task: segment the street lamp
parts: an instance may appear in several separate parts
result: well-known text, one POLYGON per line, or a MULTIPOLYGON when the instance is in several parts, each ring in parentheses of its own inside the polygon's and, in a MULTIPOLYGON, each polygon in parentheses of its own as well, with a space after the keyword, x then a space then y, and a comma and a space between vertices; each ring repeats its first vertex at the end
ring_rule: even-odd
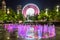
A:
POLYGON ((59 5, 55 6, 57 7, 56 12, 60 11, 59 10, 59 5))
POLYGON ((48 8, 45 9, 45 13, 48 17, 48 13, 47 15, 48 11, 48 8))
POLYGON ((7 8, 7 14, 11 13, 10 12, 9 8, 7 8))

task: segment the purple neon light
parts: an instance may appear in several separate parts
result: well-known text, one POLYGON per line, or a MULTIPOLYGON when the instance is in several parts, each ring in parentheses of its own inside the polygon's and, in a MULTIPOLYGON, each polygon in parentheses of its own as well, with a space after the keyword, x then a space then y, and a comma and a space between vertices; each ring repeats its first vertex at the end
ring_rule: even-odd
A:
POLYGON ((43 34, 42 38, 48 38, 48 25, 46 24, 45 23, 43 29, 43 33, 42 36, 43 34))
POLYGON ((53 37, 56 36, 55 31, 55 26, 54 25, 50 25, 49 28, 49 37, 53 37))
POLYGON ((42 25, 38 25, 38 38, 41 39, 42 38, 42 34, 43 26, 42 25))
MULTIPOLYGON (((40 25, 33 25, 33 28, 34 28, 34 33, 33 33, 35 35, 34 37, 38 37, 38 38, 49 38, 49 37, 55 37, 56 36, 56 33, 55 33, 55 25, 48 25, 48 24, 41 25, 41 24, 40 25), (35 33, 37 33, 36 35, 35 33), (37 34, 39 34, 37 35, 37 34)), ((21 36, 25 38, 27 37, 27 32, 31 28, 31 25, 23 25, 23 24, 19 24, 19 25, 18 24, 5 24, 5 29, 7 29, 8 30, 8 32, 13 32, 15 29, 17 29, 18 33, 19 36, 21 36)))

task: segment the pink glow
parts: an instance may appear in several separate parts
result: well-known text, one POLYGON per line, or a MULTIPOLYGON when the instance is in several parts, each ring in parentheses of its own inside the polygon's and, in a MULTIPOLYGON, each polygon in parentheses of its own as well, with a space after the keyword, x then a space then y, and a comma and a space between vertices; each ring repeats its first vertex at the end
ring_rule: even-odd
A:
POLYGON ((22 10, 22 14, 26 17, 26 12, 28 8, 33 8, 35 11, 35 16, 37 13, 37 16, 40 12, 40 11, 37 5, 33 4, 34 3, 30 3, 26 5, 25 5, 22 10))
POLYGON ((49 37, 53 37, 56 36, 55 31, 55 26, 54 25, 50 25, 49 28, 49 37))
MULTIPOLYGON (((9 30, 8 31, 8 32, 12 32, 16 29, 19 29, 17 31, 19 36, 21 36, 25 38, 27 37, 28 30, 32 27, 30 26, 32 26, 34 30, 33 29, 33 34, 35 38, 44 38, 55 37, 56 36, 55 29, 55 25, 47 25, 49 24, 40 25, 42 24, 38 25, 30 25, 18 24, 20 25, 16 24, 5 24, 5 29, 9 30), (38 35, 37 36, 37 34, 38 34, 38 35)), ((32 37, 33 37, 33 36, 32 35, 32 37)))

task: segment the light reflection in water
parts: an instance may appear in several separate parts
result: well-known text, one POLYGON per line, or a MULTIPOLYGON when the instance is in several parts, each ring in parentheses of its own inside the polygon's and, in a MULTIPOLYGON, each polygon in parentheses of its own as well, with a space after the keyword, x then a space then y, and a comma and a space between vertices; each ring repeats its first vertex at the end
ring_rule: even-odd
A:
POLYGON ((33 25, 25 24, 27 25, 21 24, 5 24, 5 29, 9 30, 8 31, 8 32, 12 32, 16 29, 17 29, 18 35, 19 36, 23 37, 24 38, 28 38, 32 39, 33 38, 37 38, 41 39, 42 38, 46 38, 55 37, 56 36, 55 29, 55 25, 47 25, 49 24, 40 25, 42 24, 38 25, 33 25))

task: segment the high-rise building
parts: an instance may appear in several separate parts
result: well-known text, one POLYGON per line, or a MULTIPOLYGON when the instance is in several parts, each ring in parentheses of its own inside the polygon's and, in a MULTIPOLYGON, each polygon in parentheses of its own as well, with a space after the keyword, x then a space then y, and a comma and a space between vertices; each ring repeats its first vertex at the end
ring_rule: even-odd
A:
POLYGON ((6 12, 6 4, 5 0, 3 0, 2 3, 2 10, 6 12))
POLYGON ((21 5, 18 5, 17 8, 17 14, 19 14, 22 10, 22 9, 21 5))

